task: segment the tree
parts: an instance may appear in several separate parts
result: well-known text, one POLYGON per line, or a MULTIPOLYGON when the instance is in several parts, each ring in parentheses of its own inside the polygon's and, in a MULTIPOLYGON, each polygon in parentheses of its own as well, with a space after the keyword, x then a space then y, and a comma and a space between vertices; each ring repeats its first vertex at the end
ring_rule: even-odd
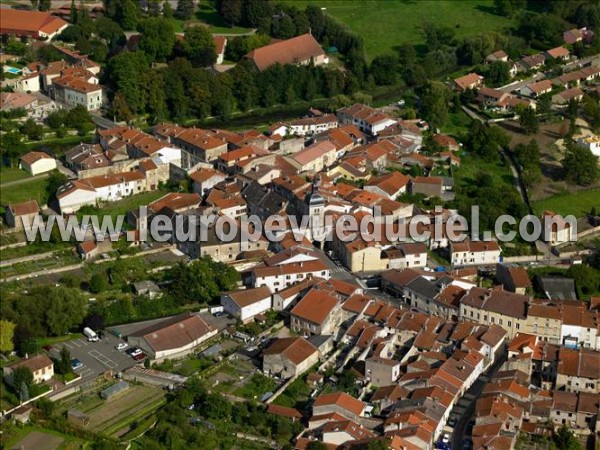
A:
POLYGON ((157 17, 151 17, 140 22, 138 29, 142 35, 139 44, 139 49, 143 51, 150 57, 151 61, 165 61, 172 53, 175 42, 175 35, 173 26, 169 20, 157 17))
POLYGON ((232 27, 240 23, 242 16, 242 0, 221 0, 217 2, 217 8, 220 14, 228 25, 232 27))
POLYGON ((526 0, 494 0, 494 5, 496 9, 497 14, 504 16, 512 16, 518 14, 524 8, 526 4, 526 0))
POLYGON ((509 63, 502 61, 494 61, 489 65, 489 69, 486 75, 486 80, 489 80, 489 84, 500 86, 507 84, 511 78, 510 71, 510 67, 509 63))
POLYGON ((537 107, 536 109, 539 114, 543 116, 551 113, 552 101, 552 97, 550 93, 542 95, 538 99, 537 107))
POLYGON ((77 22, 78 16, 77 9, 75 4, 75 0, 71 0, 70 12, 70 16, 69 20, 71 24, 76 24, 77 22))
POLYGON ((176 9, 174 13, 174 17, 181 20, 189 20, 193 17, 195 7, 194 0, 178 0, 176 9))
POLYGON ((396 82, 399 66, 399 61, 397 56, 393 54, 384 54, 376 57, 373 60, 370 67, 370 71, 374 78, 376 84, 381 85, 390 85, 396 82))
POLYGON ((96 312, 90 312, 85 318, 83 322, 83 326, 88 327, 94 330, 101 330, 105 328, 105 321, 103 316, 96 312))
POLYGON ((278 17, 272 21, 271 28, 271 35, 276 38, 281 39, 290 39, 296 35, 296 27, 291 17, 285 14, 278 16, 278 17))
POLYGON ((424 37, 426 46, 428 51, 436 50, 446 46, 452 46, 455 37, 455 33, 453 29, 447 26, 438 24, 433 22, 424 22, 421 26, 421 32, 424 37))
POLYGON ((14 336, 14 332, 16 325, 12 322, 5 320, 0 320, 0 352, 6 354, 10 354, 14 349, 14 345, 13 340, 14 336))
POLYGON ((60 351, 59 358, 58 360, 55 360, 55 368, 58 373, 64 375, 72 372, 71 357, 70 351, 67 347, 63 345, 60 351))
POLYGON ((68 182, 68 178, 62 173, 58 171, 52 171, 46 181, 46 186, 45 190, 47 194, 51 196, 51 195, 55 194, 58 189, 62 186, 68 182))
POLYGON ((135 30, 138 22, 138 9, 135 2, 132 0, 120 0, 114 17, 116 22, 125 30, 135 30))
POLYGON ((581 446, 575 436, 566 425, 562 425, 554 434, 552 439, 558 450, 581 450, 581 446))
POLYGON ((86 313, 87 302, 79 290, 60 287, 49 289, 45 295, 47 299, 45 312, 48 331, 54 335, 64 335, 71 329, 76 326, 80 325, 86 313))
POLYGON ((578 264, 576 265, 571 265, 567 272, 567 275, 574 280, 579 299, 581 300, 593 293, 600 287, 600 272, 586 264, 578 264))
POLYGON ((448 102, 451 97, 451 93, 447 86, 440 82, 431 81, 426 86, 422 98, 422 105, 423 113, 434 130, 444 125, 447 119, 448 111, 448 102))
POLYGON ((108 287, 108 279, 104 273, 95 273, 91 278, 89 284, 89 289, 91 293, 97 294, 105 291, 108 287))
POLYGON ((590 149, 576 144, 570 141, 567 145, 566 155, 563 161, 563 170, 565 177, 568 181, 574 182, 581 185, 588 185, 594 183, 598 178, 599 173, 598 164, 598 157, 593 154, 590 149))
POLYGON ((14 369, 12 373, 12 383, 16 392, 20 396, 21 401, 25 401, 29 399, 29 391, 33 386, 33 374, 29 368, 24 366, 21 366, 14 369))
POLYGON ((51 0, 40 0, 38 9, 41 11, 49 11, 51 8, 51 0))
POLYGON ((185 38, 183 44, 184 51, 190 60, 195 66, 202 67, 208 67, 216 62, 216 55, 214 41, 210 33, 207 28, 199 26, 188 28, 185 33, 185 38))
POLYGON ((156 17, 160 16, 161 8, 160 0, 148 0, 147 4, 148 14, 152 17, 156 17))
POLYGON ((169 1, 165 1, 163 4, 163 16, 168 19, 171 19, 173 16, 173 11, 169 1))
POLYGON ((520 143, 515 147, 514 152, 522 167, 522 178, 525 184, 530 187, 541 178, 540 159, 540 151, 539 146, 536 140, 532 140, 526 144, 520 143))
POLYGON ((328 450, 329 447, 323 442, 321 441, 311 441, 306 448, 308 449, 306 450, 328 450))
POLYGON ((537 117, 536 112, 533 108, 529 107, 524 108, 518 108, 519 118, 519 124, 526 134, 534 134, 538 132, 539 126, 539 121, 537 117))

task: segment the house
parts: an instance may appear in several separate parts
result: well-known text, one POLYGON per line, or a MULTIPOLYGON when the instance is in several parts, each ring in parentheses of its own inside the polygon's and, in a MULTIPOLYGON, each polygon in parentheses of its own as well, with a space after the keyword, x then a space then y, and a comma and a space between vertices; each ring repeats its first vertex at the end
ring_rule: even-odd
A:
POLYGON ((332 292, 322 289, 313 288, 298 302, 290 312, 290 327, 294 332, 308 336, 331 334, 336 331, 337 326, 341 323, 342 316, 341 305, 337 296, 332 292))
POLYGON ((23 229, 26 223, 32 225, 36 216, 40 213, 40 208, 36 200, 30 200, 30 201, 14 204, 10 204, 7 206, 5 215, 6 223, 9 227, 19 230, 23 229))
POLYGON ((329 141, 320 141, 322 142, 317 142, 302 150, 288 157, 288 161, 298 168, 298 172, 303 172, 316 173, 321 171, 330 166, 334 163, 337 149, 333 143, 329 141))
POLYGON ((37 151, 34 151, 24 154, 20 159, 19 167, 33 176, 43 173, 51 171, 57 168, 56 160, 45 152, 37 151))
MULTIPOLYGON (((563 34, 563 38, 564 42, 568 45, 572 45, 583 40, 583 33, 581 30, 577 29, 572 29, 567 31, 566 30, 563 34)), ((586 28, 582 28, 583 31, 586 28)))
POLYGON ((354 441, 369 442, 378 435, 361 425, 349 420, 339 420, 337 421, 328 421, 321 429, 322 439, 324 444, 332 444, 340 446, 345 443, 354 441))
POLYGON ((223 64, 225 53, 226 46, 228 41, 226 37, 221 35, 213 35, 213 40, 215 48, 215 53, 217 56, 216 64, 218 65, 223 64))
POLYGON ((411 194, 422 194, 428 197, 445 197, 452 196, 450 192, 453 188, 453 179, 445 177, 428 177, 418 176, 413 179, 411 183, 411 194))
POLYGON ((12 376, 15 369, 24 367, 30 370, 33 376, 33 382, 37 384, 51 380, 54 375, 54 362, 45 354, 42 353, 31 356, 27 356, 23 359, 11 364, 9 364, 3 367, 3 372, 5 380, 8 384, 12 386, 13 377, 12 376))
POLYGON ((0 92, 0 111, 10 111, 16 109, 24 109, 27 113, 27 117, 36 120, 45 120, 50 113, 59 110, 58 105, 52 101, 44 101, 33 95, 24 93, 28 91, 39 91, 39 85, 37 89, 34 85, 29 85, 29 81, 25 77, 19 82, 19 86, 13 86, 14 92, 0 92))
POLYGON ((282 124, 278 127, 274 129, 274 134, 278 134, 282 136, 288 135, 305 136, 310 136, 328 131, 328 130, 338 128, 338 118, 333 114, 327 114, 325 115, 306 117, 292 121, 286 124, 282 124))
POLYGON ((92 239, 79 243, 77 246, 77 251, 83 260, 88 260, 93 258, 97 256, 100 252, 99 246, 94 239, 92 239))
POLYGON ((329 59, 317 41, 310 33, 308 33, 286 40, 278 41, 251 51, 245 57, 251 60, 259 71, 263 71, 268 68, 276 64, 284 65, 286 64, 307 65, 312 63, 316 66, 329 63, 329 59))
POLYGON ((524 295, 527 289, 533 286, 525 268, 520 266, 512 266, 505 264, 498 263, 496 266, 496 280, 503 285, 505 290, 524 295))
POLYGON ((359 104, 355 104, 349 107, 343 108, 337 111, 338 120, 341 125, 355 125, 359 130, 372 136, 375 136, 385 129, 397 123, 397 121, 386 114, 380 111, 365 105, 359 104))
POLYGON ((576 240, 576 223, 574 224, 570 221, 566 220, 561 216, 552 211, 544 211, 541 217, 541 221, 543 233, 542 239, 546 242, 552 245, 576 240))
POLYGON ((192 352, 199 345, 217 334, 218 330, 213 327, 203 319, 200 315, 187 312, 167 319, 139 330, 128 336, 128 341, 130 345, 139 347, 146 353, 151 360, 160 360, 177 356, 183 356, 192 352))
POLYGON ((214 163, 221 154, 227 152, 228 147, 228 143, 222 136, 218 136, 215 132, 196 128, 185 128, 175 125, 162 123, 155 126, 153 130, 154 135, 161 139, 169 142, 185 151, 185 153, 182 157, 182 166, 192 166, 200 162, 207 162, 214 163))
POLYGON ((148 204, 148 210, 152 213, 156 214, 165 208, 167 208, 176 213, 183 213, 197 208, 202 200, 199 194, 195 193, 191 193, 171 192, 148 204))
POLYGON ((470 73, 461 77, 460 77, 453 80, 453 85, 455 89, 461 91, 465 91, 471 89, 476 89, 483 84, 484 77, 476 73, 470 73))
POLYGON ((188 175, 193 182, 193 188, 194 192, 202 196, 203 195, 217 184, 225 180, 226 176, 222 173, 216 170, 207 168, 202 168, 188 175))
POLYGON ((267 286, 261 286, 261 287, 231 291, 221 294, 221 304, 226 312, 245 323, 253 319, 256 315, 261 314, 271 309, 272 304, 271 297, 271 292, 267 286))
POLYGON ((583 99, 584 93, 580 88, 575 87, 570 89, 565 90, 557 94, 552 96, 552 103, 559 105, 565 105, 572 101, 579 102, 583 99))
POLYGON ((101 109, 105 104, 105 95, 102 86, 97 84, 88 82, 83 78, 70 75, 58 78, 53 80, 53 88, 52 93, 55 100, 68 106, 84 106, 88 111, 101 109))
POLYGON ((545 52, 548 57, 554 59, 559 59, 563 61, 567 61, 570 57, 570 53, 568 49, 562 46, 561 46, 551 49, 550 49, 545 52))
POLYGON ((489 63, 498 61, 507 62, 508 62, 508 55, 502 50, 498 50, 486 56, 485 61, 489 63))
POLYGON ((559 350, 556 383, 556 389, 565 390, 569 392, 577 392, 600 393, 600 352, 584 349, 571 349, 563 347, 559 350))
POLYGON ((369 179, 368 184, 364 188, 365 191, 372 192, 380 195, 389 199, 394 200, 399 196, 407 192, 407 188, 411 178, 397 171, 394 171, 369 179))
POLYGON ((529 297, 497 289, 490 290, 482 288, 474 287, 469 290, 460 300, 460 318, 463 320, 469 320, 488 325, 496 324, 503 328, 508 334, 507 338, 512 339, 516 334, 525 330, 527 323, 527 309, 529 301, 529 297))
POLYGON ((336 413, 351 420, 358 420, 364 413, 366 406, 363 402, 343 392, 320 394, 314 401, 312 411, 313 417, 336 413))
POLYGON ((553 85, 551 80, 546 79, 538 82, 531 83, 525 86, 520 89, 520 94, 526 96, 536 98, 548 93, 552 91, 553 85))
POLYGON ((455 139, 450 136, 442 134, 433 134, 432 139, 437 145, 445 150, 453 151, 457 151, 460 147, 458 143, 455 139))
POLYGON ((19 37, 26 37, 43 40, 50 40, 67 28, 69 24, 63 20, 48 13, 44 12, 25 10, 19 9, 3 8, 0 17, 0 34, 19 37))
POLYGON ((598 350, 600 342, 598 338, 598 333, 600 321, 600 317, 597 312, 587 308, 585 303, 578 301, 563 301, 559 302, 562 321, 559 325, 560 327, 561 344, 570 348, 579 348, 579 347, 598 350))
POLYGON ((595 156, 600 156, 600 136, 591 134, 593 135, 584 136, 577 138, 577 144, 584 147, 589 149, 595 156))
POLYGON ((35 73, 24 75, 12 81, 12 86, 14 91, 18 93, 32 93, 40 91, 40 77, 39 73, 35 72, 35 73))
POLYGON ((475 265, 495 264, 499 261, 501 249, 497 242, 493 241, 470 241, 466 240, 462 242, 452 242, 450 246, 450 254, 452 266, 475 265))
POLYGON ((400 361, 392 359, 373 356, 365 360, 365 374, 370 379, 372 386, 378 387, 379 386, 387 386, 395 382, 400 375, 400 361))
POLYGON ((544 64, 545 60, 544 56, 540 53, 536 54, 527 56, 520 60, 518 64, 523 71, 527 71, 534 70, 541 68, 544 64))
POLYGON ((499 103, 508 98, 511 95, 500 90, 482 86, 478 91, 477 101, 485 107, 497 107, 499 103))
POLYGON ((279 376, 284 379, 300 376, 313 366, 319 362, 319 353, 316 347, 302 337, 291 337, 289 338, 281 338, 275 339, 263 353, 263 372, 272 376, 279 376))
POLYGON ((85 205, 95 205, 99 200, 104 201, 116 201, 132 195, 147 191, 146 178, 139 169, 128 172, 123 172, 110 175, 96 176, 84 179, 70 181, 58 189, 56 194, 61 212, 65 214, 73 213, 85 205))
POLYGON ((143 280, 145 281, 133 282, 134 293, 137 295, 147 296, 149 299, 155 298, 160 295, 161 291, 159 287, 153 281, 147 280, 143 280))

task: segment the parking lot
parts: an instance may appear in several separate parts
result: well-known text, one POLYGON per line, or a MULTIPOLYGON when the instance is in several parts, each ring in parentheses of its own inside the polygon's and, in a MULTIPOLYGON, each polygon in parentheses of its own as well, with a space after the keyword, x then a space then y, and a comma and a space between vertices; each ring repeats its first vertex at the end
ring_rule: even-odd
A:
POLYGON ((54 358, 59 358, 61 349, 64 346, 68 348, 72 359, 78 359, 84 366, 74 371, 78 374, 80 374, 83 380, 90 379, 102 374, 108 369, 116 373, 122 371, 135 365, 136 363, 132 358, 125 353, 125 350, 119 351, 114 347, 119 343, 124 341, 106 332, 104 338, 97 342, 89 342, 83 337, 55 345, 50 349, 50 356, 54 358))

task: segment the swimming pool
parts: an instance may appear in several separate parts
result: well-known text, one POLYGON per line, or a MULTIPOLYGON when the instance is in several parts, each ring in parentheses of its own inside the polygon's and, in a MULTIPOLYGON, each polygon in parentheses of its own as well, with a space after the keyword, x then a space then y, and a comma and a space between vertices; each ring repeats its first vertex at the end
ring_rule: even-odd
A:
POLYGON ((9 73, 17 75, 21 73, 22 72, 21 69, 16 68, 9 66, 4 66, 4 71, 9 73))

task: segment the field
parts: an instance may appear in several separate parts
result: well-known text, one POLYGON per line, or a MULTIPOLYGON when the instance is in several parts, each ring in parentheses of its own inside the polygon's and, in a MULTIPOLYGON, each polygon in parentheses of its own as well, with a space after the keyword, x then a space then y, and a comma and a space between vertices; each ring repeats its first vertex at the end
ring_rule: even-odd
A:
POLYGON ((47 204, 48 199, 48 195, 46 191, 47 180, 44 178, 39 179, 35 179, 8 187, 0 187, 0 204, 4 205, 32 200, 37 200, 40 206, 47 204))
POLYGON ((13 168, 2 166, 0 169, 0 185, 6 183, 23 179, 30 177, 30 174, 24 170, 17 168, 13 168))
POLYGON ((106 401, 96 395, 89 397, 85 400, 77 403, 75 407, 86 414, 90 417, 90 423, 88 429, 97 433, 102 433, 106 435, 120 435, 128 431, 131 423, 145 417, 154 411, 164 403, 164 391, 158 387, 140 386, 130 386, 130 388, 113 399, 106 401))
POLYGON ((560 194, 537 201, 533 202, 532 206, 536 214, 540 214, 545 210, 551 210, 564 216, 565 215, 573 214, 577 217, 582 217, 589 212, 595 206, 597 211, 600 211, 600 189, 591 189, 593 190, 581 191, 570 193, 560 194))
POLYGON ((65 435, 56 431, 29 425, 22 427, 18 427, 11 425, 3 428, 2 439, 3 448, 19 450, 41 450, 68 449, 73 450, 87 448, 86 442, 73 436, 65 435))
POLYGON ((423 44, 423 37, 419 28, 423 22, 429 21, 449 26, 455 29, 458 38, 479 33, 506 29, 512 25, 511 20, 494 14, 492 0, 457 0, 453 1, 431 0, 356 0, 350 1, 328 0, 288 0, 284 2, 302 9, 309 4, 324 8, 329 14, 348 26, 364 39, 367 56, 371 59, 379 54, 388 52, 402 44, 423 44))
POLYGON ((216 34, 229 34, 233 35, 251 33, 251 29, 240 27, 228 27, 212 5, 202 2, 199 7, 196 17, 188 21, 184 21, 174 18, 170 19, 176 32, 184 32, 187 25, 191 25, 194 26, 200 24, 208 25, 211 33, 216 34))

